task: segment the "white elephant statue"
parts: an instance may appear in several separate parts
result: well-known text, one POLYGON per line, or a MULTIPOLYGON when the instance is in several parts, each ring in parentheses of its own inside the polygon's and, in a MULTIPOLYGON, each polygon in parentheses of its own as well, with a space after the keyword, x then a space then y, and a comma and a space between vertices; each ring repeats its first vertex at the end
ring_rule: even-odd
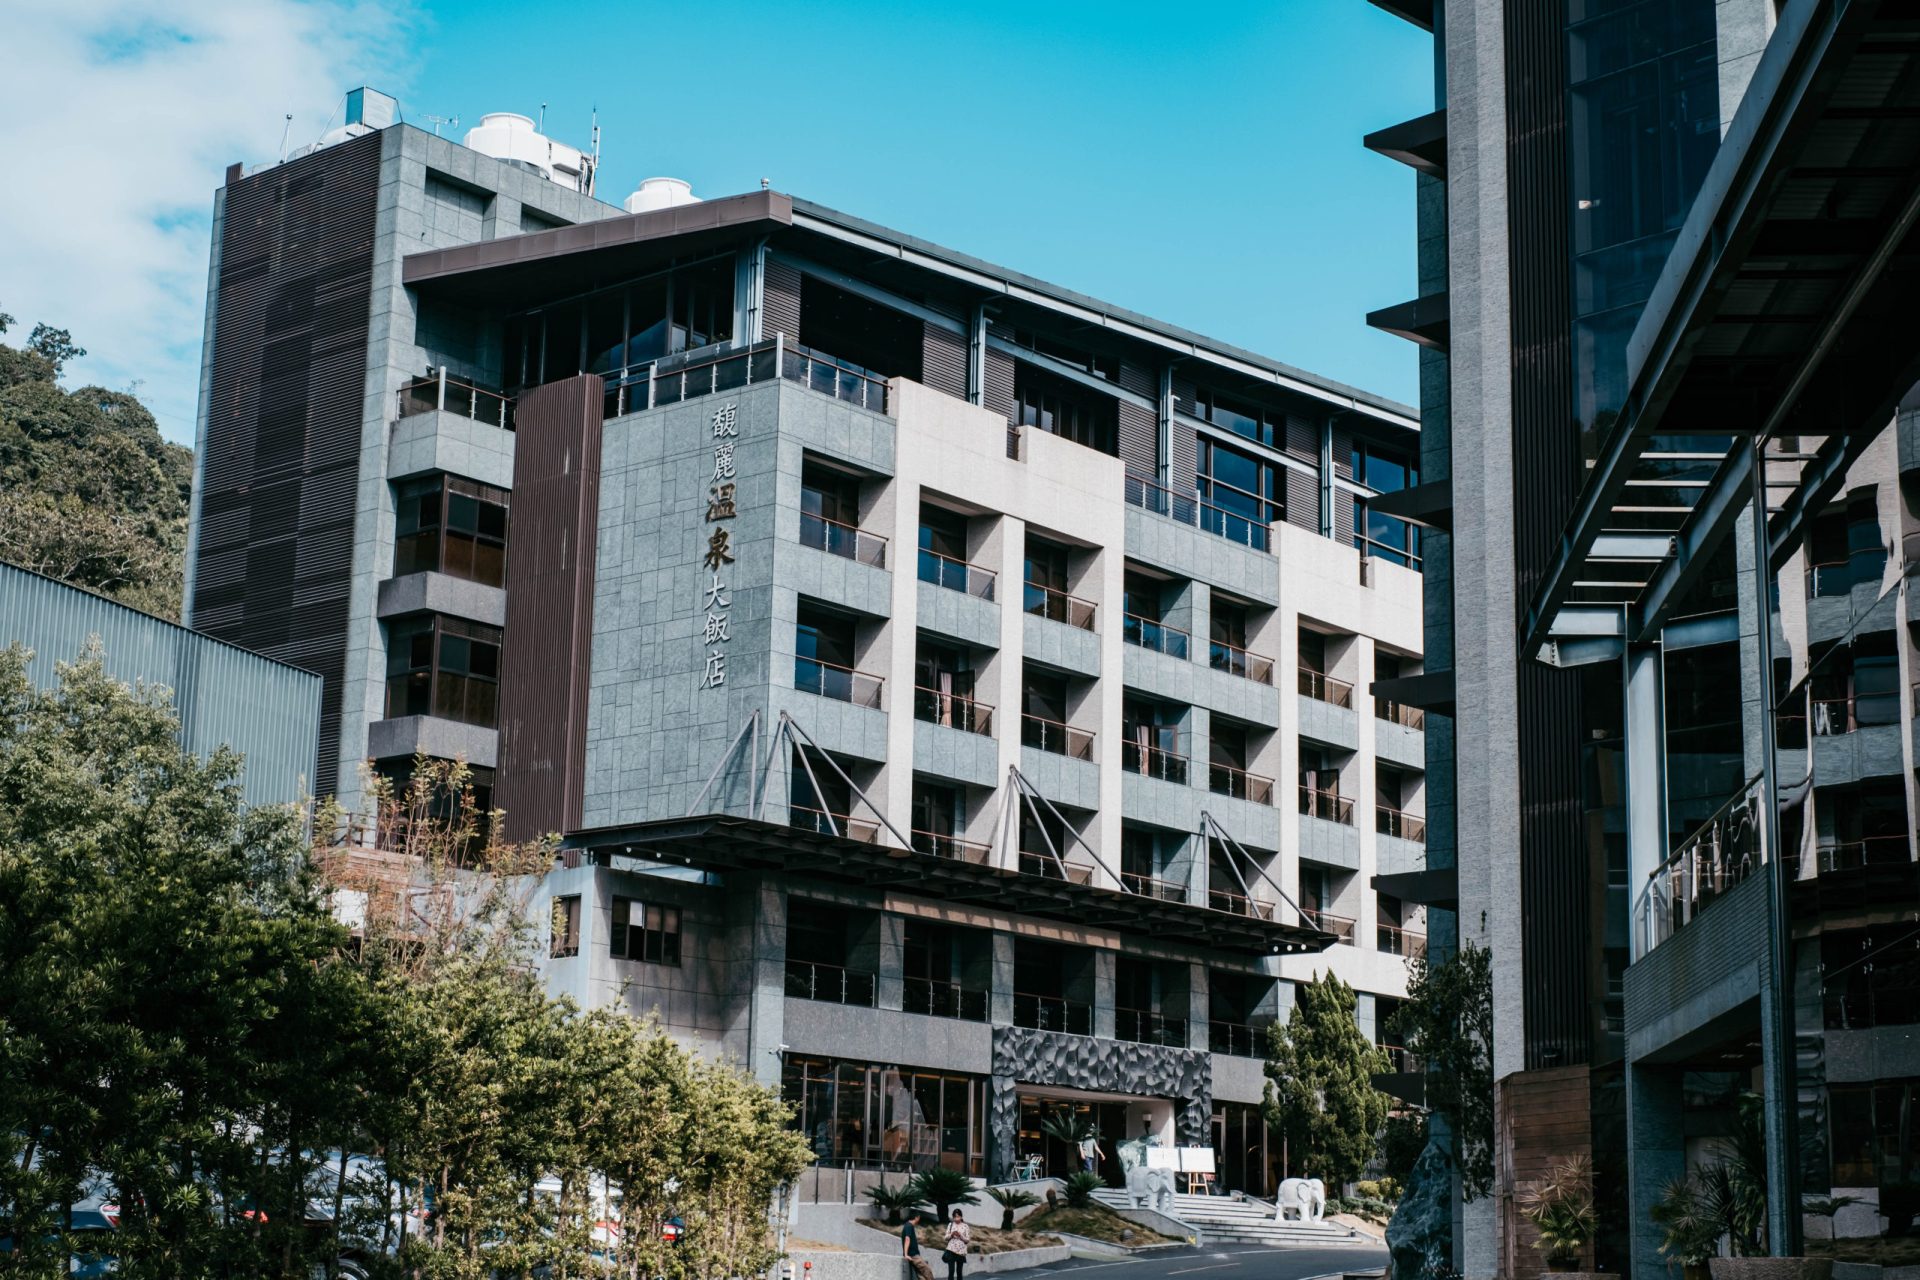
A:
POLYGON ((1159 1212, 1171 1214, 1174 1203, 1175 1188, 1172 1171, 1138 1165, 1127 1172, 1126 1188, 1130 1206, 1151 1208, 1159 1212))
POLYGON ((1276 1201, 1276 1219, 1284 1221, 1292 1219, 1304 1222, 1319 1222, 1323 1220, 1325 1209, 1325 1188, 1322 1179, 1287 1178, 1281 1183, 1276 1201))

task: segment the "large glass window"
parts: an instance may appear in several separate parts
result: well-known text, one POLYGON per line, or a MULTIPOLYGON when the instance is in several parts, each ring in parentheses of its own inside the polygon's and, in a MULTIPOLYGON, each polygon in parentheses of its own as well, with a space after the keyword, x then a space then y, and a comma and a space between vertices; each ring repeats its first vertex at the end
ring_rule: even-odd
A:
POLYGON ((985 1172, 987 1113, 985 1077, 788 1054, 782 1067, 782 1094, 795 1111, 795 1122, 820 1163, 913 1170, 948 1169, 979 1176, 985 1172))
POLYGON ((681 913, 677 907, 646 903, 617 895, 613 898, 609 950, 610 956, 632 961, 678 967, 681 962, 681 913))
POLYGON ((455 619, 436 616, 393 624, 389 631, 386 717, 429 715, 487 727, 496 726, 501 637, 501 629, 455 619))
POLYGON ((433 570, 491 586, 503 586, 509 499, 508 491, 449 476, 439 476, 403 483, 397 490, 396 507, 395 575, 433 570))
POLYGON ((1249 453, 1203 436, 1199 441, 1196 482, 1203 507, 1202 519, 1213 531, 1238 541, 1247 541, 1246 528, 1249 524, 1263 526, 1284 517, 1284 490, 1276 465, 1249 453))
MULTIPOLYGON (((1410 568, 1420 567, 1418 530, 1403 520, 1373 513, 1366 498, 1357 495, 1354 500, 1354 546, 1366 554, 1379 556, 1410 568)), ((1417 463, 1411 454, 1367 441, 1355 441, 1352 452, 1352 470, 1355 481, 1381 493, 1399 492, 1418 483, 1417 463)))
POLYGON ((1278 415, 1249 402, 1218 394, 1208 388, 1201 387, 1196 394, 1196 410, 1199 417, 1218 426, 1269 447, 1275 446, 1276 435, 1285 436, 1285 415, 1278 415))
POLYGON ((730 341, 734 316, 735 258, 730 254, 676 268, 509 318, 503 328, 503 375, 510 388, 525 388, 593 371, 616 382, 668 354, 730 341))
POLYGON ((1052 433, 1117 457, 1117 403, 1110 397, 1024 363, 1016 362, 1014 420, 1019 424, 1052 433))

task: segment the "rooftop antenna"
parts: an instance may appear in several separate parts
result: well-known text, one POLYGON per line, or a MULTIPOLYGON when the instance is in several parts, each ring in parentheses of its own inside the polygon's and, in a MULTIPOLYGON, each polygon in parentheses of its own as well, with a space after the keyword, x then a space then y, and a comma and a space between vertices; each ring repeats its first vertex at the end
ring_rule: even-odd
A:
POLYGON ((283 135, 280 150, 280 163, 286 163, 291 125, 293 118, 293 113, 286 113, 284 117, 285 123, 283 129, 283 135))
POLYGON ((585 195, 593 196, 595 180, 600 161, 600 144, 601 134, 597 119, 597 103, 591 108, 591 160, 585 176, 585 195))
POLYGON ((544 100, 540 107, 538 131, 544 134, 544 117, 548 104, 544 100))
POLYGON ((766 190, 770 189, 770 178, 766 177, 762 177, 760 180, 760 187, 762 190, 766 190))
POLYGON ((459 116, 444 116, 432 114, 428 114, 423 118, 433 125, 433 132, 436 137, 440 136, 440 126, 445 125, 450 128, 457 128, 459 124, 459 116))

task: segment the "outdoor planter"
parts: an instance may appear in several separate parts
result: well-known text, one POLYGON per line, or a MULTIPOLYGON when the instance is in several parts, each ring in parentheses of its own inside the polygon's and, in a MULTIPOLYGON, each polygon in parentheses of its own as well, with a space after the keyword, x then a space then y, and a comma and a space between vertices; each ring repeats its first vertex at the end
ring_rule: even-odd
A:
POLYGON ((1831 1280, 1833 1263, 1830 1258, 1799 1257, 1721 1258, 1717 1257, 1708 1261, 1712 1280, 1831 1280))

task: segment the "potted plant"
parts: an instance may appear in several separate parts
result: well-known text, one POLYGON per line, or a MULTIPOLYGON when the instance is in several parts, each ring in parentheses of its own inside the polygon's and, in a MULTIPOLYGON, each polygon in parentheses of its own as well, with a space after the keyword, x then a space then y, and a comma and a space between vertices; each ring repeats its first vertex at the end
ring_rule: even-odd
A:
POLYGON ((1710 1188, 1697 1175, 1675 1179, 1669 1183, 1651 1210, 1651 1218, 1662 1230, 1661 1252, 1669 1261, 1681 1264, 1684 1280, 1709 1280, 1709 1259, 1717 1255, 1721 1238, 1726 1232, 1726 1216, 1723 1205, 1713 1200, 1710 1188))
POLYGON ((1598 1232, 1598 1216, 1594 1198, 1592 1165, 1584 1154, 1552 1164, 1546 1178, 1527 1187, 1518 1198, 1522 1213, 1535 1229, 1550 1272, 1577 1272, 1587 1248, 1598 1232))
POLYGON ((1763 1103, 1758 1094, 1744 1093, 1739 1099, 1734 1132, 1723 1142, 1719 1160, 1670 1185, 1652 1214, 1668 1235, 1661 1248, 1695 1277, 1702 1262, 1712 1280, 1829 1280, 1833 1267, 1831 1258, 1767 1256, 1768 1185, 1763 1103), (1719 1241, 1725 1239, 1732 1256, 1719 1256, 1719 1241))

